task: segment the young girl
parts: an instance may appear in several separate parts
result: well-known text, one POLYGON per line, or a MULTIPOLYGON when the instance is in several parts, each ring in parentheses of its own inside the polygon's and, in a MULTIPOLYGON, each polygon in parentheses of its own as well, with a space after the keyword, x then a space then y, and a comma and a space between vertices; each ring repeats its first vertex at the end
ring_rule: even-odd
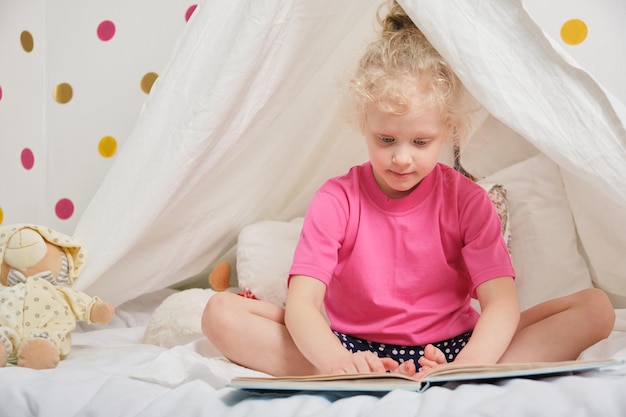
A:
POLYGON ((482 188, 458 172, 438 162, 443 144, 467 132, 462 86, 455 74, 396 3, 382 21, 382 35, 369 46, 350 85, 369 155, 369 161, 324 184, 315 195, 308 209, 290 273, 286 309, 224 292, 213 295, 202 316, 203 331, 227 358, 244 366, 275 375, 398 371, 410 375, 451 361, 485 363, 565 360, 574 359, 586 348, 607 336, 614 326, 614 310, 603 292, 591 289, 540 304, 520 314, 514 282, 514 272, 494 207, 482 188), (481 315, 469 305, 472 297, 479 299, 481 315))

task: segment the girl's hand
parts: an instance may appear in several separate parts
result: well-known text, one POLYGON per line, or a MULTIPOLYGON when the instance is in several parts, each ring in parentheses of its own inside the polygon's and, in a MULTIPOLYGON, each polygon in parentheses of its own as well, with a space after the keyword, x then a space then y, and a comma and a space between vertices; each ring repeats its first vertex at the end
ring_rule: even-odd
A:
POLYGON ((418 361, 421 367, 420 371, 417 375, 417 377, 422 377, 426 375, 430 369, 432 369, 440 365, 447 363, 444 353, 433 345, 431 344, 427 344, 424 350, 424 355, 418 361))
MULTIPOLYGON (((378 372, 383 373, 387 371, 394 371, 399 368, 398 362, 390 358, 380 358, 372 352, 366 351, 360 351, 345 356, 331 367, 331 373, 344 373, 348 374, 378 372)), ((416 372, 414 368, 413 373, 416 372)))

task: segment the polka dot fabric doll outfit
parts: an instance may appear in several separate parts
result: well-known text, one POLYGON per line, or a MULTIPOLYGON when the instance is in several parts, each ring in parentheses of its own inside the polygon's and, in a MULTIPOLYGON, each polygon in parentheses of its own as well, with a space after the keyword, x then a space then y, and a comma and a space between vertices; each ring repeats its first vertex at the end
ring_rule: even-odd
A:
POLYGON ((62 357, 69 352, 71 343, 70 333, 75 329, 77 320, 89 322, 89 313, 93 303, 100 300, 96 297, 92 297, 68 287, 55 286, 44 278, 35 276, 28 278, 25 282, 9 287, 0 287, 0 340, 7 348, 8 362, 15 363, 17 350, 21 342, 30 338, 41 337, 49 339, 59 350, 62 357))

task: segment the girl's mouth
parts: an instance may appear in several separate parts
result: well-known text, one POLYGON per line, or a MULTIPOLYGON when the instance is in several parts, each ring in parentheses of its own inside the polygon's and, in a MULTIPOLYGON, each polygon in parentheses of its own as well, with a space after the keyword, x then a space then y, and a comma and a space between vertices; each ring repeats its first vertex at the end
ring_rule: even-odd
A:
POLYGON ((400 179, 405 179, 411 176, 412 174, 411 172, 405 173, 401 173, 389 170, 391 171, 388 172, 390 172, 392 176, 397 178, 400 179))

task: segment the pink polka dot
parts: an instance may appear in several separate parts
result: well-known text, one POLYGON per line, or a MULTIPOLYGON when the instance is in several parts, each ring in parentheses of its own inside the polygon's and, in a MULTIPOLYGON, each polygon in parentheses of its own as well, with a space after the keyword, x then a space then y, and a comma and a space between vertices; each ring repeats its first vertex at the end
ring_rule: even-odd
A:
POLYGON ((2 100, 2 88, 0 85, 0 100, 2 100))
POLYGON ((58 201, 55 207, 55 212, 58 218, 65 220, 69 218, 73 215, 74 210, 74 206, 71 200, 67 199, 68 198, 63 198, 58 201))
POLYGON ((112 21, 108 20, 103 20, 98 26, 97 31, 97 35, 100 40, 104 41, 108 41, 114 37, 116 29, 115 25, 112 21))
POLYGON ((34 166, 35 158, 34 160, 34 155, 31 149, 27 148, 24 148, 21 153, 21 161, 22 165, 26 170, 30 170, 34 166))
POLYGON ((188 21, 190 21, 189 20, 196 9, 197 8, 197 4, 192 4, 187 10, 185 14, 185 20, 188 21))

